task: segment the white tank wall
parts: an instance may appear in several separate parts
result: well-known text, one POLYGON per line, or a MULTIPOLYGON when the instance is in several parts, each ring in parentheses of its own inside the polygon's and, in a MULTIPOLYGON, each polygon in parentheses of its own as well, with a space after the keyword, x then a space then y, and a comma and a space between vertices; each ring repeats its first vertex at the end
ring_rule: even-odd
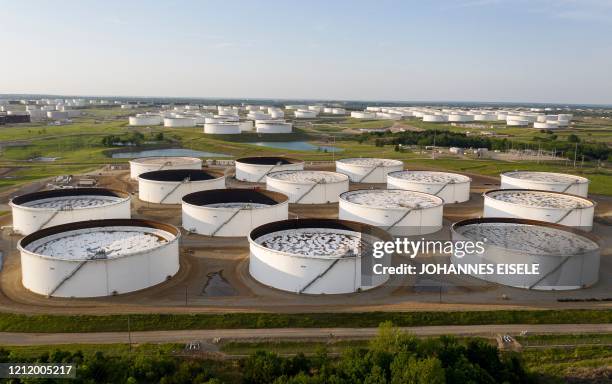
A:
POLYGON ((559 224, 574 227, 580 227, 581 230, 590 231, 592 228, 594 213, 594 205, 582 208, 561 208, 539 207, 517 204, 498 200, 484 193, 484 208, 483 217, 493 217, 512 218, 529 219, 559 224))
POLYGON ((288 219, 288 201, 265 207, 252 209, 224 208, 213 208, 205 206, 200 206, 182 202, 182 226, 187 230, 195 232, 202 235, 212 235, 223 223, 227 223, 215 233, 215 236, 248 236, 253 229, 261 225, 276 221, 284 220, 288 219))
MULTIPOLYGON (((467 254, 461 258, 451 255, 451 260, 454 265, 467 264, 525 264, 530 265, 539 264, 539 274, 535 275, 521 274, 512 274, 500 275, 496 274, 480 275, 471 275, 482 280, 513 287, 540 290, 569 290, 578 289, 595 284, 599 278, 600 255, 599 250, 579 255, 571 256, 560 266, 560 256, 535 256, 496 246, 484 244, 485 252, 481 255, 475 253, 467 254), (548 273, 548 276, 538 283, 537 282, 548 273)), ((463 241, 470 240, 455 232, 451 232, 452 241, 463 241)))
POLYGON ((138 177, 139 191, 139 199, 146 202, 161 204, 181 204, 183 196, 195 192, 214 189, 225 189, 225 177, 221 177, 213 179, 183 182, 181 181, 165 181, 149 180, 138 177))
POLYGON ((376 114, 372 112, 358 111, 352 111, 350 115, 352 118, 363 119, 374 119, 376 118, 376 114))
MULTIPOLYGON (((293 256, 283 252, 277 252, 264 247, 249 239, 250 245, 249 272, 252 277, 263 284, 281 290, 298 293, 310 282, 329 268, 336 258, 317 258, 293 256)), ((320 278, 301 293, 308 294, 334 294, 351 293, 376 287, 386 282, 389 278, 389 274, 379 275, 372 275, 372 286, 363 285, 361 279, 361 257, 352 257, 350 258, 340 258, 338 262, 320 278)), ((386 266, 390 265, 389 258, 383 258, 377 261, 386 266)))
POLYGON ((194 118, 188 118, 184 117, 186 118, 164 118, 164 127, 195 127, 196 125, 196 119, 194 118))
POLYGON ((254 182, 265 182, 265 176, 270 172, 296 170, 304 170, 304 162, 277 165, 273 165, 251 164, 239 162, 235 162, 236 172, 236 179, 241 181, 254 182))
POLYGON ((534 180, 521 179, 512 177, 506 174, 501 174, 501 184, 500 189, 529 189, 559 192, 571 194, 583 197, 587 197, 588 193, 588 180, 584 179, 579 183, 574 183, 570 184, 566 183, 557 183, 545 182, 534 180))
POLYGON ((129 126, 133 126, 160 125, 162 123, 162 119, 161 116, 157 115, 139 115, 135 116, 130 116, 129 119, 129 126))
MULTIPOLYGON (((118 258, 87 261, 74 275, 67 280, 53 293, 53 297, 92 297, 107 296, 135 291, 150 287, 163 282, 169 277, 173 276, 179 271, 179 246, 178 237, 155 248, 141 253, 118 258)), ((25 288, 37 294, 47 295, 67 276, 78 267, 81 261, 61 260, 41 256, 20 248, 21 256, 22 282, 25 288)))
MULTIPOLYGON (((130 160, 130 178, 133 180, 137 180, 139 175, 146 172, 162 170, 181 169, 202 169, 202 160, 197 158, 189 158, 189 161, 181 160, 181 158, 172 157, 168 157, 166 161, 162 164, 147 163, 145 158, 130 160)), ((152 159, 160 159, 158 158, 149 158, 152 159)))
POLYGON ((349 180, 347 176, 344 180, 327 183, 320 183, 313 187, 313 183, 307 182, 292 182, 284 180, 280 180, 273 178, 268 175, 266 178, 266 189, 272 191, 283 193, 289 197, 289 203, 295 203, 300 198, 299 204, 317 204, 334 203, 339 201, 339 195, 344 192, 348 191, 349 187, 349 180))
POLYGON ((268 121, 256 121, 255 126, 258 133, 292 133, 292 124, 287 122, 270 120, 268 121))
POLYGON ((128 196, 122 200, 99 206, 84 208, 78 208, 67 210, 63 210, 28 207, 9 203, 12 209, 13 229, 15 232, 25 236, 41 229, 57 225, 80 221, 107 219, 118 219, 122 218, 129 219, 131 216, 131 197, 128 196))
MULTIPOLYGON (((385 183, 387 179, 387 174, 390 172, 399 171, 403 170, 403 162, 397 160, 397 164, 391 165, 371 166, 347 163, 340 160, 336 162, 336 172, 344 174, 348 176, 351 182, 368 183, 385 183)), ((385 161, 390 161, 385 159, 381 159, 385 161)))
POLYGON ((376 207, 353 203, 344 199, 340 198, 339 203, 339 219, 361 222, 386 229, 393 235, 421 235, 438 232, 442 227, 443 221, 443 206, 442 202, 437 206, 419 209, 413 209, 404 217, 409 208, 388 208, 376 207))
POLYGON ((241 132, 249 131, 253 131, 254 129, 254 122, 251 120, 247 120, 245 121, 241 121, 239 124, 239 125, 241 132))
POLYGON ((295 119, 296 118, 315 118, 317 117, 317 113, 316 111, 304 110, 298 110, 294 112, 295 119))
POLYGON ((204 123, 204 133, 209 134, 240 134, 241 132, 240 124, 238 122, 234 123, 226 122, 221 123, 204 123))
POLYGON ((469 179, 465 182, 461 182, 448 184, 440 183, 424 183, 416 181, 403 179, 387 175, 387 189, 401 189, 422 192, 435 195, 443 199, 445 204, 460 203, 468 201, 470 197, 470 187, 471 179, 469 179))

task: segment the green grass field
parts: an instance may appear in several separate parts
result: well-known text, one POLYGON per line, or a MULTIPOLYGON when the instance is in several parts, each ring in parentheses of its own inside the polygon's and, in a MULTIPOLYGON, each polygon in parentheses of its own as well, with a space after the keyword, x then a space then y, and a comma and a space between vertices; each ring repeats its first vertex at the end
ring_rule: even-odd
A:
MULTIPOLYGON (((239 135, 207 135, 202 133, 202 128, 128 127, 127 116, 144 110, 122 110, 118 108, 97 108, 84 110, 87 115, 76 119, 73 124, 58 126, 49 126, 40 123, 14 125, 0 127, 0 141, 4 144, 0 149, 0 170, 4 167, 19 168, 4 176, 0 176, 0 188, 9 187, 60 174, 75 174, 91 170, 106 164, 127 162, 127 159, 111 159, 108 152, 119 149, 104 147, 101 142, 105 136, 114 135, 126 137, 137 130, 148 140, 159 132, 163 132, 166 147, 180 147, 235 156, 282 155, 297 157, 307 161, 328 161, 342 157, 384 157, 404 160, 408 169, 422 168, 460 171, 495 176, 504 171, 519 169, 564 172, 579 174, 589 177, 592 181, 590 193, 612 195, 612 172, 604 168, 597 168, 594 164, 586 163, 584 168, 575 168, 559 163, 514 162, 483 160, 468 158, 441 158, 433 160, 427 155, 396 152, 392 146, 377 147, 370 143, 359 144, 355 140, 357 130, 364 128, 388 128, 395 123, 389 120, 376 120, 366 121, 350 118, 333 118, 329 117, 297 123, 295 133, 285 135, 246 133, 239 135), (343 152, 335 154, 313 151, 297 151, 256 146, 249 143, 259 141, 308 141, 342 148, 343 152), (52 162, 33 162, 28 160, 39 156, 59 158, 52 162)), ((580 119, 571 129, 556 131, 560 140, 571 133, 577 134, 585 141, 612 141, 612 127, 608 121, 601 119, 584 120, 580 119)), ((496 132, 512 135, 512 140, 528 142, 535 136, 546 136, 533 129, 510 128, 494 123, 496 132)), ((408 120, 401 123, 424 129, 448 129, 452 131, 466 132, 466 128, 426 123, 416 120, 408 120)))
MULTIPOLYGON (((131 330, 137 331, 205 329, 280 328, 299 327, 308 328, 331 327, 375 327, 388 320, 399 326, 452 325, 497 324, 523 324, 612 323, 612 310, 535 310, 531 311, 517 310, 503 310, 498 311, 432 312, 379 312, 357 313, 308 313, 292 314, 258 313, 196 314, 137 314, 129 315, 131 330)), ((30 316, 17 314, 0 313, 0 332, 88 332, 127 331, 128 315, 105 315, 101 316, 85 315, 34 315, 30 316)))

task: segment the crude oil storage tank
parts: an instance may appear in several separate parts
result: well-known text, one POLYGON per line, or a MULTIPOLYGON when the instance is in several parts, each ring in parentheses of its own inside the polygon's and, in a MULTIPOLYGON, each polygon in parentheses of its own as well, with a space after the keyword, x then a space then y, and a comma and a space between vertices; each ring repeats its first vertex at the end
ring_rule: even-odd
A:
POLYGON ((348 176, 336 172, 303 170, 297 171, 288 170, 271 172, 266 177, 266 189, 286 194, 289 198, 289 203, 312 204, 321 204, 337 202, 341 193, 348 191, 349 187, 349 180, 348 176))
POLYGON ((138 126, 159 125, 162 123, 162 119, 161 115, 147 114, 141 114, 129 117, 129 126, 138 126))
POLYGON ((196 125, 196 119, 191 117, 167 117, 163 119, 164 123, 164 127, 195 127, 196 125))
POLYGON ((402 171, 389 173, 387 177, 387 187, 390 189, 401 189, 428 193, 442 198, 445 204, 458 203, 468 201, 470 197, 470 188, 471 178, 464 175, 446 172, 424 171, 407 171, 402 171))
POLYGON ((376 117, 376 113, 374 112, 360 111, 353 111, 349 114, 352 118, 363 119, 375 119, 376 117))
POLYGON ((295 118, 316 118, 318 114, 318 112, 317 111, 305 110, 295 110, 294 113, 295 118))
POLYGON ((235 122, 223 121, 225 122, 207 123, 204 124, 204 133, 209 134, 241 134, 240 122, 235 122))
POLYGON ((281 290, 301 294, 333 294, 352 293, 370 289, 385 283, 390 278, 388 274, 372 274, 373 264, 390 265, 391 256, 387 255, 379 259, 374 259, 369 251, 369 245, 376 241, 391 241, 391 236, 383 230, 366 224, 343 220, 321 219, 299 219, 280 221, 266 224, 254 229, 249 236, 250 249, 249 272, 254 279, 265 285, 281 290))
POLYGON ((339 219, 356 221, 381 227, 394 235, 422 235, 436 232, 442 228, 443 214, 443 200, 436 196, 420 192, 392 189, 385 190, 377 189, 369 189, 365 190, 355 190, 343 193, 339 198, 339 219))
POLYGON ((501 173, 501 189, 531 189, 558 192, 566 193, 586 197, 588 194, 588 185, 590 181, 586 178, 574 175, 548 172, 522 171, 513 171, 501 173))
POLYGON ((403 170, 403 162, 399 160, 372 158, 347 158, 336 161, 336 172, 346 174, 349 178, 351 182, 364 183, 385 183, 387 178, 387 173, 403 170))
POLYGON ((295 170, 304 170, 304 161, 297 159, 282 157, 245 157, 235 160, 236 174, 236 179, 238 180, 250 182, 263 182, 267 174, 274 171, 295 170))
POLYGON ((448 121, 448 118, 444 115, 429 114, 425 114, 421 117, 423 122, 428 122, 439 123, 448 121))
POLYGON ((218 189, 191 193, 182 198, 182 225, 185 229, 202 235, 215 236, 247 236, 255 228, 266 223, 288 219, 288 197, 280 193, 265 190, 243 189, 218 189))
POLYGON ((504 218, 484 218, 460 221, 451 226, 451 237, 453 241, 483 242, 482 252, 465 253, 461 258, 456 253, 450 257, 455 266, 463 268, 472 276, 486 281, 514 287, 538 290, 568 290, 588 287, 596 283, 599 277, 600 255, 600 248, 594 237, 587 233, 567 226, 533 220, 504 218), (509 264, 526 266, 532 270, 528 272, 511 274, 506 271, 509 264), (478 265, 492 265, 491 271, 479 270, 478 265), (537 272, 531 268, 537 267, 537 272))
POLYGON ((589 232, 592 228, 595 203, 583 197, 556 192, 519 189, 499 189, 490 191, 484 193, 484 217, 503 217, 518 218, 544 221, 578 228, 589 232))
POLYGON ((133 180, 137 180, 139 175, 142 173, 161 170, 176 169, 202 169, 202 159, 191 157, 146 157, 144 158, 139 158, 129 161, 130 165, 130 178, 133 180))
POLYGON ((180 232, 177 228, 167 224, 147 220, 125 219, 107 219, 86 221, 64 224, 43 229, 27 236, 20 240, 17 247, 21 254, 22 282, 25 288, 37 294, 56 297, 92 297, 107 296, 135 291, 154 286, 167 280, 176 274, 179 269, 179 242, 180 232))
POLYGON ((139 199, 146 202, 161 204, 181 204, 183 196, 194 192, 215 189, 221 189, 225 188, 225 176, 216 175, 202 170, 180 169, 173 169, 141 173, 138 178, 139 192, 139 199))
POLYGON ((21 195, 12 199, 9 203, 12 209, 13 225, 14 231, 22 235, 27 235, 41 229, 70 222, 117 218, 130 218, 130 204, 131 198, 129 193, 111 189, 101 188, 77 188, 73 189, 61 189, 37 192, 21 195))
POLYGON ((255 123, 256 131, 259 133, 292 133, 292 124, 283 120, 257 120, 255 123))

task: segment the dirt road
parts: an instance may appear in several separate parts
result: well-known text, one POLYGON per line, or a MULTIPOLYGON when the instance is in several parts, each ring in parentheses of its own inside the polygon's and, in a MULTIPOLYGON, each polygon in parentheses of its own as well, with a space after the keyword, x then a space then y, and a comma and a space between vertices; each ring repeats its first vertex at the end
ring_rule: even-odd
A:
MULTIPOLYGON (((359 339, 370 338, 376 335, 377 328, 279 328, 275 329, 237 329, 162 331, 132 332, 129 337, 127 332, 73 333, 0 333, 0 345, 50 345, 73 344, 100 344, 127 343, 130 337, 133 344, 147 343, 183 343, 195 341, 207 342, 215 338, 219 338, 224 341, 231 340, 250 340, 273 339, 277 340, 298 339, 327 339, 332 338, 351 339, 359 339)), ((569 334, 612 333, 612 324, 551 324, 529 325, 516 324, 514 325, 491 325, 403 327, 402 330, 420 336, 454 335, 463 336, 479 336, 492 337, 499 334, 517 335, 524 331, 534 334, 569 334)))

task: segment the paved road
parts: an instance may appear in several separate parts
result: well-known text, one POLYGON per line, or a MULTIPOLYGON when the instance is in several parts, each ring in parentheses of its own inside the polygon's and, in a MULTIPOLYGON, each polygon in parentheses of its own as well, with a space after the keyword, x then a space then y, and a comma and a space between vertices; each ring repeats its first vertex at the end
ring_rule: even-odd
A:
MULTIPOLYGON (((352 339, 369 338, 377 334, 377 328, 284 328, 280 329, 239 329, 205 330, 163 331, 131 332, 131 343, 180 343, 194 341, 209 341, 215 338, 238 340, 261 339, 312 339, 329 338, 331 334, 338 338, 352 339)), ((612 324, 579 324, 523 325, 488 325, 405 327, 400 329, 421 336, 434 336, 444 334, 448 334, 464 336, 494 336, 500 334, 517 335, 523 331, 540 334, 553 333, 557 334, 568 333, 612 333, 612 324)), ((95 344, 128 343, 128 332, 70 333, 18 333, 0 332, 0 345, 48 345, 71 344, 95 344)))

